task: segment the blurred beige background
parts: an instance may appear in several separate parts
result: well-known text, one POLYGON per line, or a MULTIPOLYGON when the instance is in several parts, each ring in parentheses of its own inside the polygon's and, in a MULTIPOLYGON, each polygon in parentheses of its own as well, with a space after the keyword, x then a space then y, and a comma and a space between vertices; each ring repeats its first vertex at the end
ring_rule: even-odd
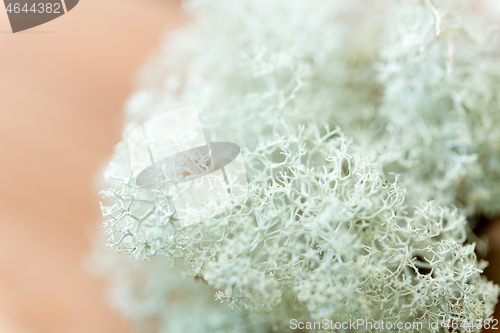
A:
POLYGON ((60 18, 24 32, 12 34, 4 6, 0 3, 0 333, 43 332, 51 333, 92 332, 129 332, 129 325, 105 303, 103 296, 103 283, 92 278, 83 268, 82 259, 90 248, 89 236, 101 219, 98 205, 99 199, 93 188, 94 180, 98 170, 106 161, 120 137, 122 108, 132 89, 136 71, 156 50, 163 31, 180 27, 183 15, 176 0, 82 0, 73 10, 60 18))

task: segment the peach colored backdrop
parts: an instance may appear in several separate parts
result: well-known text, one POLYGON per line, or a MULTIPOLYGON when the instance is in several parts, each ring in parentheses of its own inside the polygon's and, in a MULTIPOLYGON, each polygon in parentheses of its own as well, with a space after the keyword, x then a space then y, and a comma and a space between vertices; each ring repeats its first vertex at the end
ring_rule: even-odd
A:
POLYGON ((183 15, 176 0, 82 0, 73 10, 60 18, 24 32, 12 35, 3 3, 0 6, 0 333, 68 333, 129 332, 129 325, 108 307, 103 298, 103 284, 87 274, 82 265, 82 258, 89 250, 89 235, 101 219, 98 205, 99 199, 93 187, 96 172, 106 161, 120 137, 123 104, 132 90, 135 72, 158 47, 162 31, 180 26, 183 15))

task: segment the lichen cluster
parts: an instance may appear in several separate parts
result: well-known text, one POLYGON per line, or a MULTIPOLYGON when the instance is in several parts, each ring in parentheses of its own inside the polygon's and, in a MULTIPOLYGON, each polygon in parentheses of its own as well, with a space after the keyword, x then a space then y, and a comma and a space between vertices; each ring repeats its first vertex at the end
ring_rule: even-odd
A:
MULTIPOLYGON (((466 321, 491 318, 499 288, 480 276, 487 263, 476 259, 474 238, 468 221, 474 215, 494 216, 499 213, 500 172, 499 89, 498 39, 491 29, 496 14, 489 3, 462 1, 408 1, 372 4, 339 1, 273 0, 216 1, 195 0, 184 3, 195 19, 188 26, 168 37, 163 52, 144 70, 139 87, 128 103, 124 136, 104 174, 103 209, 110 247, 135 259, 99 251, 96 257, 113 282, 112 293, 115 305, 138 324, 158 332, 287 332, 291 318, 306 321, 363 319, 408 322, 446 320, 466 321), (127 134, 144 120, 189 104, 196 104, 209 140, 234 142, 242 147, 249 185, 248 198, 228 212, 200 223, 179 227, 171 202, 173 193, 167 189, 147 190, 134 185, 126 143, 127 134)), ((460 331, 476 331, 470 327, 461 327, 460 331)))

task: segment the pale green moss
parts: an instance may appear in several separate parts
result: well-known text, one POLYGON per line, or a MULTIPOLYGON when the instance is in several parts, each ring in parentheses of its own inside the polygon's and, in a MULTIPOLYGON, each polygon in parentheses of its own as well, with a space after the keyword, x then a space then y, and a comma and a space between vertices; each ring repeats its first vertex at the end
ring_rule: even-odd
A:
POLYGON ((419 321, 490 319, 497 299, 498 287, 480 277, 486 263, 477 261, 473 244, 468 244, 467 214, 497 214, 500 206, 495 196, 500 187, 497 175, 500 165, 498 94, 498 63, 491 43, 478 43, 467 31, 483 36, 488 31, 480 15, 466 2, 409 1, 388 6, 386 16, 371 15, 371 9, 335 1, 275 0, 215 1, 188 1, 187 8, 198 15, 196 20, 169 39, 161 56, 144 72, 143 82, 129 102, 124 136, 142 120, 195 102, 210 140, 235 142, 242 147, 249 180, 249 197, 234 209, 211 220, 181 228, 176 225, 169 191, 141 189, 132 180, 125 141, 119 144, 104 176, 108 189, 101 192, 108 202, 102 205, 111 247, 136 259, 155 259, 145 263, 133 263, 102 254, 116 269, 114 294, 121 310, 139 322, 154 321, 158 332, 210 332, 214 331, 251 332, 288 331, 290 319, 342 321, 352 319, 419 321), (168 300, 180 291, 187 302, 174 310, 168 300), (211 307, 207 294, 245 312, 232 312, 226 304, 211 307), (367 24, 355 20, 374 16, 367 24), (173 259, 175 268, 166 267, 173 259))

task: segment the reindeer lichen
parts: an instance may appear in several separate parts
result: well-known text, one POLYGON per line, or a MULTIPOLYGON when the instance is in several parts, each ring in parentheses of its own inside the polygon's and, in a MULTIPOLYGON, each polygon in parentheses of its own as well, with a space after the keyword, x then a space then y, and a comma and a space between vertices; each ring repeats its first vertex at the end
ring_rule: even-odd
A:
MULTIPOLYGON (((104 173, 103 212, 110 247, 137 260, 131 260, 112 253, 96 255, 114 281, 113 296, 117 307, 134 320, 162 332, 290 332, 290 320, 339 322, 360 319, 376 321, 424 322, 423 330, 433 331, 427 323, 438 321, 468 322, 491 319, 499 288, 480 275, 488 263, 477 259, 468 221, 473 214, 498 215, 500 184, 497 174, 500 164, 498 95, 498 39, 488 36, 489 26, 474 1, 405 1, 387 5, 376 15, 367 4, 341 1, 271 0, 216 1, 192 0, 184 5, 197 19, 165 41, 165 50, 143 71, 142 82, 128 104, 124 137, 104 173), (208 140, 235 142, 243 149, 250 195, 227 213, 180 228, 171 202, 175 194, 171 188, 149 189, 138 187, 132 177, 126 139, 131 130, 149 118, 192 103, 197 105, 208 140)), ((479 331, 477 327, 466 326, 456 329, 465 332, 479 331)))

